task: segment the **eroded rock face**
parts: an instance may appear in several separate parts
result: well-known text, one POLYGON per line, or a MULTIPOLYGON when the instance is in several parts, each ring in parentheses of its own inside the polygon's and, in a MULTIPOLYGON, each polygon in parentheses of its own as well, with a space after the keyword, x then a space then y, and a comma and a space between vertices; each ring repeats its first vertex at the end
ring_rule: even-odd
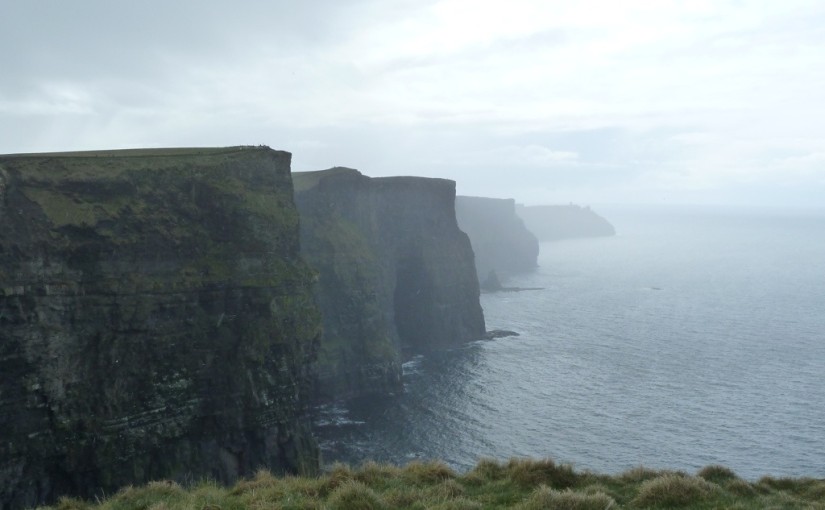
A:
POLYGON ((263 147, 199 150, 153 150, 0 157, 0 509, 33 506, 62 494, 90 496, 154 478, 231 480, 265 465, 277 471, 312 471, 317 468, 317 453, 304 412, 320 335, 320 319, 311 294, 313 272, 299 259, 298 216, 293 204, 289 154, 263 147))
POLYGON ((456 200, 456 214, 460 228, 468 234, 474 249, 479 280, 487 280, 492 270, 499 276, 532 270, 537 266, 539 246, 536 236, 526 228, 524 223, 516 213, 516 205, 514 199, 503 199, 480 197, 458 196, 456 200))
POLYGON ((295 173, 296 201, 301 214, 302 249, 305 257, 320 273, 317 296, 324 319, 324 331, 319 358, 322 396, 350 396, 374 391, 384 393, 400 389, 402 350, 421 351, 444 348, 483 337, 485 329, 471 247, 468 238, 457 226, 454 209, 455 183, 447 180, 413 177, 369 178, 352 169, 336 168, 328 171, 295 173))

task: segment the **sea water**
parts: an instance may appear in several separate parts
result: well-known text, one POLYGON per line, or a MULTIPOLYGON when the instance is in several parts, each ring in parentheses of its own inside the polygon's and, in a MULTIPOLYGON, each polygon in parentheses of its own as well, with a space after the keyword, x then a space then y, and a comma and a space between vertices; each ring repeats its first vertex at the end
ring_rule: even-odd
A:
POLYGON ((542 243, 538 270, 509 278, 505 285, 544 289, 481 295, 488 329, 516 330, 521 336, 473 342, 456 349, 415 357, 404 364, 404 394, 389 398, 345 402, 321 408, 316 428, 325 462, 342 461, 357 464, 368 459, 402 464, 412 460, 441 459, 459 471, 469 469, 481 458, 548 457, 580 469, 612 474, 637 466, 694 471, 708 464, 723 464, 749 480, 764 475, 825 477, 825 214, 810 212, 761 212, 654 209, 601 209, 616 227, 617 236, 542 243))

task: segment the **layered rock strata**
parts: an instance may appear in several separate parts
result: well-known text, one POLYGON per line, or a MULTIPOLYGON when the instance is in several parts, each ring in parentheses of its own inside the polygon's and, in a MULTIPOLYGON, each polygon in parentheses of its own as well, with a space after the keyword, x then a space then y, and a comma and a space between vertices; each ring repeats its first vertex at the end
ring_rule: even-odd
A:
POLYGON ((30 507, 67 493, 87 497, 156 478, 232 480, 263 466, 282 472, 312 472, 319 461, 305 411, 320 334, 320 319, 311 291, 314 274, 299 258, 298 215, 293 202, 289 153, 257 148, 110 151, 104 152, 0 156, 0 509, 30 507))
POLYGON ((324 331, 319 357, 320 387, 322 397, 351 396, 373 391, 385 393, 400 389, 402 352, 417 352, 448 347, 484 336, 485 330, 471 248, 468 237, 459 230, 454 213, 455 183, 447 180, 413 177, 369 178, 352 169, 335 168, 330 170, 295 174, 296 203, 301 214, 301 240, 304 257, 320 274, 317 297, 323 315, 324 331))

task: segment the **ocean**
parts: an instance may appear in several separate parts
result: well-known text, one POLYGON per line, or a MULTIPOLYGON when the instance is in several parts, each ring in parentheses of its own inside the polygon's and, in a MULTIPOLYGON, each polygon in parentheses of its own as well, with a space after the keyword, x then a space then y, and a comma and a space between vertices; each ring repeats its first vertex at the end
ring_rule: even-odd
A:
POLYGON ((764 475, 825 478, 825 213, 685 209, 599 208, 618 230, 615 237, 569 240, 542 244, 537 270, 508 278, 504 285, 543 289, 481 295, 488 329, 514 329, 520 336, 472 342, 457 349, 415 357, 404 364, 404 393, 396 396, 341 402, 322 407, 315 422, 325 464, 337 461, 358 464, 366 460, 403 464, 412 460, 440 459, 458 471, 468 470, 481 458, 548 457, 579 469, 612 475, 637 466, 693 472, 708 464, 723 464, 748 480, 764 475))

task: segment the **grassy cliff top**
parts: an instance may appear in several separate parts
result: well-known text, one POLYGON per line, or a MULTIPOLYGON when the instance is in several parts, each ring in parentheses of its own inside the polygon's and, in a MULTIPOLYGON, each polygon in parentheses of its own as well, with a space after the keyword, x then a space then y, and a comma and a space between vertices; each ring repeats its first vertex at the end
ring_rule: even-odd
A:
POLYGON ((203 482, 185 489, 172 482, 154 482, 142 487, 128 487, 110 497, 92 504, 73 499, 62 498, 55 509, 111 509, 152 508, 170 510, 204 508, 225 510, 255 508, 334 509, 564 509, 597 510, 627 508, 742 509, 783 508, 825 509, 825 481, 802 478, 794 479, 765 477, 753 483, 741 479, 728 469, 720 466, 709 466, 692 475, 680 472, 656 471, 638 468, 613 476, 576 472, 569 466, 556 464, 549 460, 514 460, 505 463, 483 460, 470 472, 460 476, 441 463, 412 463, 403 468, 369 463, 356 470, 337 464, 321 477, 276 477, 266 471, 259 471, 253 478, 240 481, 232 487, 221 487, 212 482, 203 482))
POLYGON ((295 192, 305 191, 318 185, 322 178, 332 175, 344 175, 342 174, 363 175, 357 170, 345 167, 334 167, 329 169, 324 170, 301 172, 293 172, 292 175, 295 192))
POLYGON ((278 165, 284 168, 284 174, 288 174, 291 154, 283 151, 277 151, 265 146, 236 146, 209 148, 159 148, 16 154, 0 155, 0 180, 7 172, 18 175, 20 180, 29 182, 36 181, 46 184, 54 184, 65 181, 121 180, 128 174, 136 172, 143 174, 165 169, 181 174, 197 168, 220 168, 227 163, 241 161, 262 163, 269 160, 278 161, 278 165))
POLYGON ((0 159, 7 158, 80 158, 105 157, 116 157, 120 158, 129 157, 174 156, 213 155, 247 151, 261 151, 272 150, 265 146, 230 146, 228 147, 199 147, 177 148, 148 148, 81 151, 35 153, 21 153, 0 155, 0 159))

